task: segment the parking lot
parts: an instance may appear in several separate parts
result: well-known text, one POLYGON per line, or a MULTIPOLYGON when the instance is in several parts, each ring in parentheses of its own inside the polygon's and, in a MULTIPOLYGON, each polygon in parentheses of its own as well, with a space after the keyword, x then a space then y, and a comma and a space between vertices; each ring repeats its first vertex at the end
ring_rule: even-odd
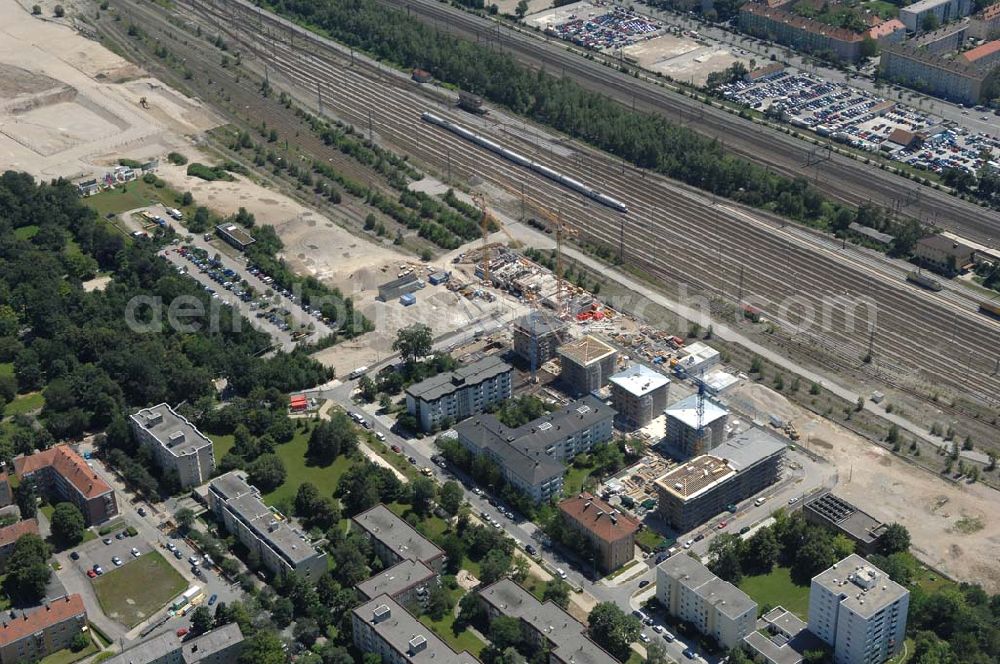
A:
POLYGON ((334 333, 320 313, 303 306, 295 294, 279 288, 269 277, 253 267, 212 251, 212 246, 205 242, 200 246, 195 244, 170 247, 163 250, 162 255, 177 267, 178 271, 195 279, 214 298, 239 310, 252 325, 270 334, 284 350, 291 351, 298 342, 310 343, 334 333))
POLYGON ((631 8, 596 1, 577 3, 532 15, 527 22, 544 30, 549 34, 584 47, 599 50, 615 50, 645 40, 651 39, 662 33, 664 25, 657 20, 641 15, 631 8))
POLYGON ((122 529, 110 534, 91 541, 75 549, 74 553, 79 557, 71 562, 83 573, 89 576, 88 572, 94 572, 96 567, 100 567, 102 574, 129 563, 135 559, 132 550, 136 549, 140 555, 152 551, 152 547, 140 538, 135 536, 129 537, 125 532, 126 525, 122 525, 122 529), (115 558, 119 560, 119 564, 114 563, 115 558))
MULTIPOLYGON (((809 73, 783 71, 754 81, 740 81, 722 86, 718 91, 726 98, 763 112, 780 110, 791 124, 863 150, 883 153, 895 160, 938 173, 947 168, 960 168, 974 174, 988 161, 1000 169, 1000 139, 986 134, 974 133, 925 112, 890 101, 868 91, 843 83, 830 82, 809 73)), ((986 121, 993 119, 982 110, 971 109, 986 121)))

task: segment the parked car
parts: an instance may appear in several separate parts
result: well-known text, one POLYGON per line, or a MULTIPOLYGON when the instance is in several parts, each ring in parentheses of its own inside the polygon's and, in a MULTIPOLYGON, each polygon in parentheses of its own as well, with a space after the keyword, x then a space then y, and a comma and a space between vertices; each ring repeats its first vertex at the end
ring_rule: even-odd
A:
POLYGON ((137 511, 140 516, 146 516, 146 512, 144 508, 140 506, 137 511))
POLYGON ((131 555, 137 558, 140 557, 141 553, 137 548, 133 547, 131 550, 131 555))
POLYGON ((125 538, 125 533, 121 531, 115 535, 115 539, 117 540, 121 540, 125 538))
POLYGON ((693 649, 689 647, 683 651, 683 655, 687 658, 689 659, 693 659, 697 656, 693 649))
POLYGON ((93 568, 93 570, 97 575, 101 575, 104 573, 103 569, 100 565, 96 564, 95 564, 93 568))
POLYGON ((651 640, 649 636, 643 632, 644 633, 640 633, 639 638, 643 643, 649 643, 651 640))
POLYGON ((70 556, 72 560, 79 560, 80 556, 78 552, 76 551, 72 551, 74 552, 71 552, 70 556))
POLYGON ((560 578, 564 580, 567 578, 567 573, 566 575, 565 571, 560 568, 559 567, 556 571, 557 575, 560 578))
POLYGON ((525 550, 528 554, 533 556, 536 554, 536 550, 534 546, 530 544, 529 544, 525 546, 525 550))
POLYGON ((102 540, 105 545, 109 545, 112 543, 112 539, 107 537, 102 540))
POLYGON ((650 581, 645 579, 641 581, 640 582, 638 586, 639 588, 643 588, 649 585, 650 581))
POLYGON ((173 552, 175 558, 180 560, 183 556, 183 555, 181 551, 177 549, 176 548, 173 552))
POLYGON ((659 634, 663 634, 665 630, 664 629, 661 625, 656 625, 652 628, 655 633, 659 634))
POLYGON ((397 453, 401 453, 402 451, 401 447, 399 445, 393 444, 390 448, 393 452, 397 453))
POLYGON ((181 637, 182 637, 186 636, 189 630, 187 627, 181 627, 176 630, 176 636, 181 637))
POLYGON ((383 433, 379 432, 376 431, 374 434, 375 438, 382 442, 383 442, 387 439, 383 433))
POLYGON ((218 598, 217 594, 212 594, 209 599, 208 601, 208 605, 211 606, 215 604, 218 598))
POLYGON ((741 528, 739 532, 741 535, 746 533, 750 531, 751 527, 749 526, 745 526, 741 528))
POLYGON ((93 569, 89 569, 85 572, 89 578, 94 578, 98 575, 97 574, 93 569))
POLYGON ((728 522, 724 521, 720 521, 717 526, 717 528, 721 530, 722 529, 726 528, 728 522))
POLYGON ((117 567, 117 566, 121 566, 123 564, 122 560, 118 556, 114 556, 112 559, 113 564, 117 567))

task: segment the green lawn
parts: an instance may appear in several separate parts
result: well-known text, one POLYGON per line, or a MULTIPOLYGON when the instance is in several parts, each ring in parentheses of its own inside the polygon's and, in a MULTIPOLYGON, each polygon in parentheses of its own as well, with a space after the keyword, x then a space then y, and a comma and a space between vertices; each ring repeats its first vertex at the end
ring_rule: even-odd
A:
POLYGON ((310 430, 298 431, 292 441, 277 446, 275 452, 281 458, 287 472, 286 481, 280 487, 262 497, 268 506, 284 499, 294 499, 300 485, 304 482, 310 482, 316 486, 322 496, 332 496, 341 476, 361 459, 360 453, 351 457, 339 457, 331 464, 324 467, 307 465, 306 452, 310 430))
POLYGON ((594 468, 590 467, 578 467, 571 465, 564 478, 564 486, 563 491, 564 495, 571 496, 580 493, 584 484, 594 468))
POLYGON ((636 534, 636 544, 645 551, 652 551, 665 542, 670 543, 665 538, 656 532, 649 528, 645 528, 636 534))
POLYGON ((809 599, 809 586, 798 586, 791 581, 789 568, 776 566, 769 575, 745 577, 740 582, 739 587, 761 606, 775 607, 779 605, 790 611, 803 620, 807 620, 809 599))
POLYGON ((99 215, 103 217, 110 213, 117 214, 127 211, 163 202, 173 206, 177 201, 175 193, 165 188, 159 189, 140 180, 82 199, 85 205, 97 211, 99 215))
MULTIPOLYGON (((448 522, 432 514, 421 519, 421 524, 422 530, 426 537, 435 541, 439 542, 445 533, 449 530, 450 526, 448 522)), ((397 502, 388 504, 389 509, 398 516, 405 520, 408 514, 412 511, 410 505, 397 502)))
POLYGON ((19 395, 3 409, 3 415, 8 416, 31 412, 40 409, 44 404, 44 400, 41 392, 33 392, 19 395))
POLYGON ((26 240, 30 239, 36 235, 40 229, 39 225, 31 224, 15 229, 14 232, 15 237, 22 240, 26 240))
POLYGON ((529 574, 520 584, 523 588, 533 595, 537 600, 542 601, 546 585, 546 582, 539 579, 529 573, 529 574))
POLYGON ((216 461, 219 462, 232 448, 234 444, 234 435, 230 434, 218 435, 208 434, 208 438, 213 441, 213 450, 216 461))
POLYGON ((98 651, 98 646, 91 641, 88 647, 78 652, 74 652, 69 648, 57 651, 40 660, 38 664, 70 664, 92 655, 98 651))
POLYGON ((119 568, 111 570, 93 580, 93 588, 103 611, 109 617, 129 627, 133 627, 155 613, 187 588, 187 582, 158 552, 154 551, 145 554, 119 568))
MULTIPOLYGON (((455 632, 455 612, 449 612, 439 621, 432 621, 428 615, 420 615, 418 620, 433 631, 454 650, 459 653, 467 649, 472 655, 478 658, 482 650, 486 647, 485 643, 469 630, 465 629, 455 632)), ((451 592, 456 606, 464 593, 460 587, 451 592)))
POLYGON ((0 363, 0 376, 12 376, 14 373, 14 367, 13 363, 7 362, 9 363, 0 363))

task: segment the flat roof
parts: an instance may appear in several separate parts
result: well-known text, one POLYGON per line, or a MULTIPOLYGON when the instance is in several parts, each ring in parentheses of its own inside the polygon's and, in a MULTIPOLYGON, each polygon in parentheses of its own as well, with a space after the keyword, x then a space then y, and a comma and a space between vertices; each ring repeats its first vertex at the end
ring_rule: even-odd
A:
POLYGON ((636 363, 610 377, 609 381, 636 397, 641 397, 670 384, 670 379, 661 373, 643 365, 636 363))
POLYGON ((373 627, 376 633, 396 651, 405 655, 406 660, 415 664, 435 664, 440 663, 477 664, 477 660, 467 651, 456 653, 429 628, 421 623, 390 597, 383 594, 360 605, 353 610, 355 616, 373 627))
POLYGON ((842 595, 841 604, 866 619, 890 604, 908 595, 908 590, 890 579, 888 575, 857 554, 852 554, 812 578, 812 583, 821 587, 831 593, 842 595))
POLYGON ((444 555, 443 550, 422 535, 383 504, 379 504, 353 518, 353 522, 403 559, 418 560, 426 564, 444 555))
POLYGON ((428 582, 436 577, 435 572, 418 560, 407 559, 376 574, 355 586, 365 597, 376 597, 383 594, 393 597, 415 586, 428 582))
POLYGON ((732 584, 719 578, 699 561, 687 555, 679 554, 668 558, 657 566, 666 574, 724 615, 733 618, 741 616, 751 609, 756 612, 757 604, 745 593, 732 584))
POLYGON ((195 453, 204 447, 212 445, 212 441, 205 436, 189 421, 184 417, 178 414, 166 403, 161 404, 140 410, 131 416, 134 423, 151 434, 159 443, 162 447, 176 457, 195 453))
POLYGON ((222 498, 227 507, 240 516, 242 520, 253 528, 258 536, 289 562, 293 567, 314 556, 326 554, 315 548, 309 538, 302 532, 293 526, 289 518, 273 511, 261 501, 259 491, 244 480, 241 471, 232 471, 210 481, 210 490, 215 490, 222 498))
POLYGON ((514 322, 514 329, 530 336, 532 333, 536 336, 541 337, 556 333, 566 328, 566 323, 558 318, 540 311, 535 311, 517 318, 514 322))
POLYGON ((616 349, 604 342, 591 335, 585 335, 579 339, 562 345, 558 350, 560 356, 582 366, 587 366, 605 359, 617 353, 616 349))
POLYGON ((235 223, 227 222, 216 226, 217 231, 232 238, 243 245, 248 245, 254 243, 255 239, 241 227, 235 223))
POLYGON ((848 533, 855 539, 865 542, 874 542, 882 534, 884 527, 883 523, 846 501, 830 492, 826 492, 816 497, 803 505, 803 509, 811 512, 848 533))
POLYGON ((728 480, 738 473, 765 459, 783 451, 788 446, 783 440, 760 428, 754 427, 727 440, 712 450, 712 453, 697 457, 677 467, 655 480, 658 487, 684 500, 690 500, 702 494, 720 483, 728 480))
POLYGON ((476 385, 512 371, 512 367, 496 355, 490 355, 450 372, 442 373, 410 386, 405 390, 412 398, 433 401, 469 385, 476 385))
MULTIPOLYGON (((693 394, 668 406, 665 411, 667 417, 678 421, 692 429, 698 429, 698 394, 693 394)), ((701 421, 703 426, 708 425, 728 415, 728 410, 710 397, 706 395, 704 399, 703 415, 701 421)))
POLYGON ((917 13, 930 9, 943 4, 948 4, 954 0, 917 0, 919 1, 904 7, 900 7, 900 11, 905 11, 917 13))
POLYGON ((404 275, 379 286, 379 290, 386 290, 398 288, 398 287, 408 285, 418 281, 418 275, 414 272, 410 272, 404 275))

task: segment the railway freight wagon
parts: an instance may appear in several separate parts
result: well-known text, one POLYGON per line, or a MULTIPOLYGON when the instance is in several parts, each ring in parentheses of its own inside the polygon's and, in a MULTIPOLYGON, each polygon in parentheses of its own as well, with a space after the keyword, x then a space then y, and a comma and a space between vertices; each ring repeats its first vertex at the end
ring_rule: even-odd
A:
POLYGON ((424 112, 421 116, 423 120, 441 127, 465 139, 489 150, 511 161, 536 172, 546 177, 604 205, 623 213, 628 213, 628 207, 620 201, 595 190, 578 181, 506 148, 457 124, 429 112, 424 112))
POLYGON ((907 280, 921 287, 934 291, 942 291, 942 285, 936 280, 915 271, 912 271, 907 274, 907 280))
POLYGON ((984 301, 979 304, 979 311, 982 313, 995 318, 1000 319, 1000 304, 988 301, 984 301))

